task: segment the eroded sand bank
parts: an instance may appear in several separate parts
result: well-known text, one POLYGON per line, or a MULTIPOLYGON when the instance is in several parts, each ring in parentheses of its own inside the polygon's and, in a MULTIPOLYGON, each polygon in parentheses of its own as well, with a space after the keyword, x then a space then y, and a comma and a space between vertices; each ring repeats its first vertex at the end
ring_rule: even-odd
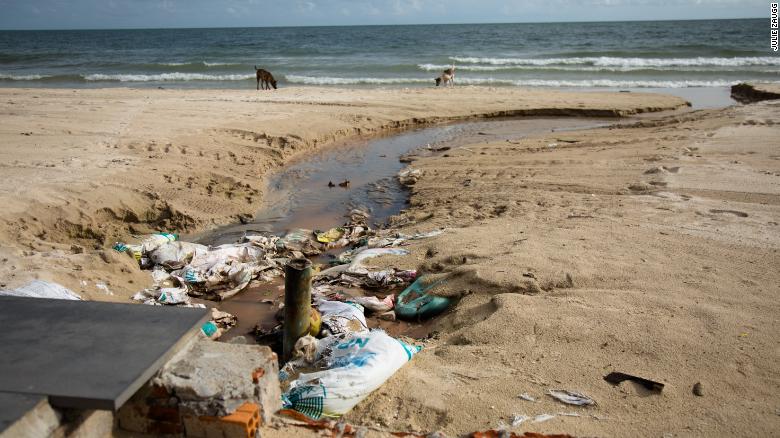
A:
POLYGON ((393 261, 430 272, 450 272, 454 276, 440 293, 463 298, 438 324, 440 335, 382 388, 348 415, 349 419, 401 431, 408 428, 462 433, 509 424, 511 415, 576 413, 581 416, 558 416, 541 424, 529 420, 513 430, 592 436, 774 436, 780 428, 777 402, 779 366, 780 221, 780 101, 640 121, 630 126, 553 134, 514 142, 476 144, 410 164, 423 173, 412 189, 411 207, 398 221, 408 231, 448 227, 445 235, 412 245, 412 256, 393 261), (602 378, 615 370, 665 383, 662 395, 650 394, 628 381, 614 388, 602 378), (579 391, 596 399, 597 407, 568 407, 543 394, 553 388, 579 391), (691 393, 696 382, 703 384, 704 397, 691 393), (535 403, 517 398, 524 392, 538 399, 535 403))
POLYGON ((455 89, 391 90, 288 88, 270 92, 215 90, 104 89, 0 89, 0 161, 2 168, 0 175, 0 279, 10 288, 35 276, 59 282, 91 299, 123 300, 149 283, 149 274, 138 271, 131 260, 109 249, 113 241, 155 230, 191 232, 234 221, 257 210, 263 197, 263 175, 295 156, 339 138, 463 117, 518 114, 569 115, 615 115, 675 108, 684 104, 681 99, 658 95, 626 93, 576 93, 460 87, 455 89), (96 285, 105 284, 112 295, 96 285))

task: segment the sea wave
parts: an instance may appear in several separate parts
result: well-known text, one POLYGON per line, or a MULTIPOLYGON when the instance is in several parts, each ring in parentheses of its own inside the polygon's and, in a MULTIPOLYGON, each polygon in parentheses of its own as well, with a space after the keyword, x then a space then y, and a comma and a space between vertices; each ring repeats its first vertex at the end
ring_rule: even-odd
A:
MULTIPOLYGON (((566 65, 545 64, 531 65, 466 65, 455 65, 457 71, 490 72, 494 71, 543 72, 558 72, 625 73, 655 72, 666 73, 703 73, 707 74, 731 72, 747 72, 751 73, 776 74, 780 75, 780 69, 776 68, 755 68, 755 66, 722 66, 718 67, 701 65, 693 66, 660 66, 638 65, 608 66, 601 66, 581 64, 577 65, 570 64, 566 65)), ((422 71, 440 72, 451 67, 453 65, 439 64, 418 64, 417 68, 422 71)))
POLYGON ((337 77, 320 77, 296 75, 285 75, 286 82, 310 85, 353 85, 368 84, 379 85, 425 83, 433 83, 433 79, 423 78, 386 78, 364 77, 353 78, 337 77))
POLYGON ((233 66, 241 66, 242 64, 235 63, 219 62, 212 62, 202 61, 200 62, 170 62, 160 63, 157 65, 168 66, 200 66, 210 67, 233 66))
POLYGON ((254 75, 240 74, 228 74, 218 75, 195 73, 189 73, 171 72, 173 73, 149 74, 92 74, 83 76, 86 81, 108 81, 131 82, 153 82, 176 81, 241 81, 254 78, 254 75))
POLYGON ((0 74, 0 80, 21 81, 35 81, 50 78, 53 76, 33 74, 29 75, 14 75, 0 74))
POLYGON ((544 58, 499 58, 477 57, 462 57, 452 56, 451 60, 457 63, 476 64, 484 64, 498 66, 520 65, 539 66, 562 65, 587 65, 604 67, 644 68, 653 67, 702 67, 706 66, 715 67, 760 66, 780 66, 780 57, 735 57, 731 58, 713 57, 673 58, 641 58, 599 57, 544 58))
MULTIPOLYGON (((697 87, 721 87, 734 85, 740 81, 722 80, 668 80, 664 81, 654 80, 615 80, 599 79, 565 80, 521 79, 517 80, 492 78, 457 78, 455 83, 466 85, 494 85, 544 87, 601 88, 674 88, 697 87)), ((285 77, 288 82, 309 85, 385 85, 434 83, 432 79, 424 78, 384 78, 362 77, 351 78, 343 77, 322 77, 291 75, 285 77)))

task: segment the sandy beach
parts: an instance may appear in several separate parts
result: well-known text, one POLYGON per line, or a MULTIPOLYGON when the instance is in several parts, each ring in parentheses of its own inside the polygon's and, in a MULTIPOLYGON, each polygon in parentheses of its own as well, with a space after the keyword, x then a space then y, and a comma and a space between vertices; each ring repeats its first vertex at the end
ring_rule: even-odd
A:
POLYGON ((425 231, 446 226, 444 235, 410 245, 411 256, 380 261, 399 267, 452 275, 438 293, 460 299, 435 325, 436 335, 424 343, 424 351, 345 417, 349 421, 386 430, 443 431, 452 436, 510 423, 513 415, 557 414, 540 424, 529 420, 511 430, 566 433, 578 436, 770 436, 780 431, 778 321, 780 282, 780 152, 777 147, 780 113, 778 101, 692 112, 680 98, 655 94, 456 87, 452 89, 354 89, 293 87, 265 93, 230 90, 90 89, 0 89, 0 163, 0 277, 9 288, 37 277, 58 282, 92 300, 125 301, 152 280, 132 259, 111 249, 113 242, 156 230, 193 234, 252 215, 263 205, 265 176, 294 159, 342 139, 455 120, 503 116, 644 116, 606 128, 551 133, 515 141, 478 143, 415 160, 409 165, 421 174, 411 189, 410 207, 392 221, 402 231, 425 231), (602 379, 612 370, 636 375, 664 383, 662 394, 651 394, 628 382, 613 387, 602 379), (543 394, 551 388, 579 391, 595 399, 597 406, 573 409, 543 394), (703 397, 691 393, 696 382, 702 383, 703 397), (525 392, 537 402, 517 398, 525 392))
POLYGON ((139 272, 133 262, 109 249, 115 241, 156 230, 184 233, 206 230, 218 224, 232 223, 258 210, 263 198, 263 175, 295 157, 339 139, 461 118, 506 115, 619 115, 681 107, 683 100, 655 95, 588 93, 575 94, 540 91, 468 88, 453 90, 364 90, 289 88, 269 93, 217 90, 105 89, 0 89, 0 114, 4 120, 0 132, 0 155, 3 168, 0 199, 5 207, 0 214, 1 239, 0 276, 9 288, 35 277, 56 281, 91 299, 124 300, 150 282, 147 272, 139 272), (111 294, 95 285, 105 284, 111 294))

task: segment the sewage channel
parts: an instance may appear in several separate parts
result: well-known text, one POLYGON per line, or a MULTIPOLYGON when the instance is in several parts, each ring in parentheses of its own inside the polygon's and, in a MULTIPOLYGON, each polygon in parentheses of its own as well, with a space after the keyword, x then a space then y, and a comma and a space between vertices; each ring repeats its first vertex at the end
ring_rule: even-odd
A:
MULTIPOLYGON (((408 193, 397 179, 397 173, 407 165, 401 159, 407 156, 426 156, 444 154, 449 150, 464 146, 490 142, 513 141, 533 135, 597 127, 615 123, 615 118, 544 118, 526 117, 521 118, 466 121, 412 129, 369 138, 354 138, 328 146, 316 152, 300 157, 267 178, 264 202, 252 221, 225 226, 193 237, 198 243, 210 245, 234 243, 247 233, 266 232, 280 235, 297 228, 324 230, 341 225, 346 221, 345 215, 355 207, 371 213, 370 223, 383 225, 389 217, 400 212, 408 204, 408 193)), ((256 325, 267 330, 277 325, 275 315, 279 305, 284 299, 284 280, 280 278, 270 283, 255 285, 224 301, 217 303, 198 300, 209 306, 215 306, 238 317, 238 323, 220 339, 227 341, 239 336, 246 336, 248 342, 255 342, 250 333, 256 325)), ((392 335, 402 334, 412 337, 423 337, 428 334, 430 324, 411 324, 370 319, 369 326, 382 328, 392 335)))

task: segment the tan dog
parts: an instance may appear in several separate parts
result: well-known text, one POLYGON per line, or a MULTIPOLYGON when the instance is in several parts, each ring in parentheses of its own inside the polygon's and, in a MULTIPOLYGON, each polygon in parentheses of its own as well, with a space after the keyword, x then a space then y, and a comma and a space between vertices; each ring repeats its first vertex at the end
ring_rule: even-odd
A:
POLYGON ((277 82, 271 73, 263 69, 259 69, 255 66, 257 82, 257 90, 261 90, 260 89, 262 81, 263 90, 270 89, 272 85, 274 89, 277 89, 277 82))

